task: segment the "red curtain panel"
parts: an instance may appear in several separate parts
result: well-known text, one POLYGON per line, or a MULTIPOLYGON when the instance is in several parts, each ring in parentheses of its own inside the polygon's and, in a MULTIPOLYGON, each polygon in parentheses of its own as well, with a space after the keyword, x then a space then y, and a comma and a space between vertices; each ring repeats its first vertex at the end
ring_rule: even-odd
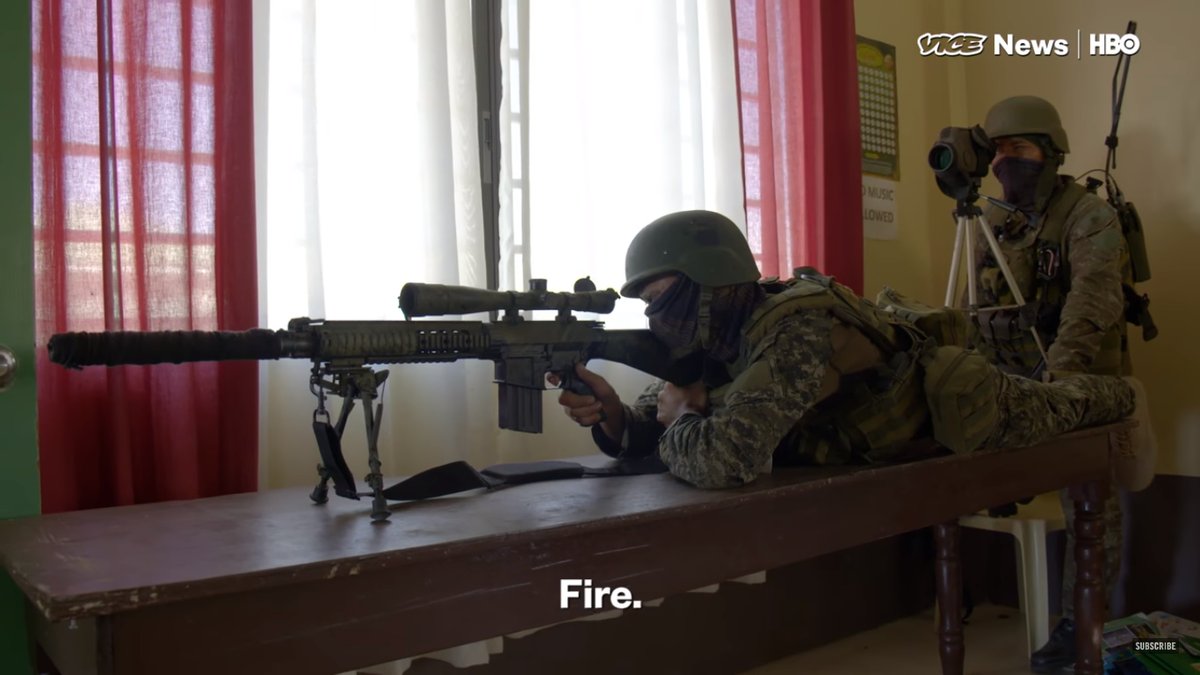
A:
POLYGON ((836 0, 732 0, 742 132, 748 236, 764 275, 790 276, 795 267, 809 265, 862 292, 861 159, 853 3, 836 0))
POLYGON ((33 0, 34 216, 37 338, 41 347, 37 367, 41 488, 44 512, 205 496, 257 489, 257 366, 252 362, 89 368, 71 371, 50 363, 44 345, 55 332, 117 330, 242 330, 257 322, 252 111, 251 3, 238 0, 33 0))

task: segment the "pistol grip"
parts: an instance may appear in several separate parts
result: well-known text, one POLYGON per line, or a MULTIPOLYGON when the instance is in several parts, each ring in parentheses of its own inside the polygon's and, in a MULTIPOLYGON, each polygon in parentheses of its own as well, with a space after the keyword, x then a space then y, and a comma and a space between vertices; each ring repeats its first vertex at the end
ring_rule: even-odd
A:
MULTIPOLYGON (((588 384, 578 377, 573 370, 565 371, 560 375, 560 387, 563 389, 579 395, 595 397, 595 393, 588 384)), ((599 422, 603 422, 607 420, 607 414, 601 409, 599 422)))
POLYGON ((573 369, 562 372, 560 375, 560 388, 584 396, 595 396, 594 391, 580 378, 575 373, 573 369))

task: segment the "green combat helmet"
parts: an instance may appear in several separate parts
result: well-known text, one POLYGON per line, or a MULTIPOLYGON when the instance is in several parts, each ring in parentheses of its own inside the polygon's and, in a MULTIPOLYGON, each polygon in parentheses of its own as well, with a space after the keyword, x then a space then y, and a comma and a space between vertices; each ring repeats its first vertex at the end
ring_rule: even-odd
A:
POLYGON ((1070 153, 1069 143, 1066 132, 1062 126, 1059 114, 1051 103, 1039 97, 1024 95, 1011 97, 1000 101, 991 107, 986 116, 984 129, 989 138, 993 139, 1009 136, 1047 135, 1059 153, 1070 153))
POLYGON ((626 255, 626 281, 620 292, 625 297, 636 298, 641 286, 658 276, 674 272, 681 273, 702 286, 715 287, 758 281, 760 274, 744 236, 733 222, 721 214, 702 209, 672 213, 659 218, 643 228, 632 240, 626 255))

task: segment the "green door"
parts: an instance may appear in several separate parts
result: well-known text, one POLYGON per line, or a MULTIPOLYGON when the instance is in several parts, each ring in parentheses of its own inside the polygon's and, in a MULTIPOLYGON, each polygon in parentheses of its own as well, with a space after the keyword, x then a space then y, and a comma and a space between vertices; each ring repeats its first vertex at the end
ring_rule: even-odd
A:
MULTIPOLYGON (((29 0, 0 3, 0 204, 4 205, 0 219, 0 342, 15 359, 15 370, 8 358, 0 354, 0 382, 11 376, 0 395, 0 519, 34 515, 40 511, 36 434, 36 387, 34 367, 34 292, 32 267, 31 120, 31 23, 29 0)), ((0 572, 0 673, 33 673, 24 623, 23 597, 7 576, 0 572)))

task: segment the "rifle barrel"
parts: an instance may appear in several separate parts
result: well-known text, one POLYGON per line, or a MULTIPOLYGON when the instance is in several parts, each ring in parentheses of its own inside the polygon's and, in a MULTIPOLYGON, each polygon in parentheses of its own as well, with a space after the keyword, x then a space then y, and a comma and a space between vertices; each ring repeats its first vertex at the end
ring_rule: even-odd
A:
POLYGON ((253 329, 245 331, 154 331, 74 332, 55 334, 49 341, 50 361, 68 367, 95 365, 147 364, 210 361, 278 359, 282 357, 303 356, 302 336, 282 331, 253 329))

